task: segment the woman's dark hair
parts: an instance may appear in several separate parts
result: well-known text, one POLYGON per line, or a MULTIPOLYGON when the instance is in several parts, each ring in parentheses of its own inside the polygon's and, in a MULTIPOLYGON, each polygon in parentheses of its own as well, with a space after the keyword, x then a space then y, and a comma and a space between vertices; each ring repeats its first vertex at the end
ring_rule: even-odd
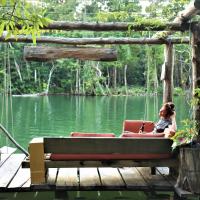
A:
POLYGON ((166 113, 164 117, 167 118, 171 117, 174 113, 175 109, 175 105, 171 102, 167 102, 169 103, 166 103, 163 105, 166 111, 166 113))
POLYGON ((168 102, 169 106, 170 106, 172 111, 175 111, 175 107, 174 103, 170 102, 168 102))

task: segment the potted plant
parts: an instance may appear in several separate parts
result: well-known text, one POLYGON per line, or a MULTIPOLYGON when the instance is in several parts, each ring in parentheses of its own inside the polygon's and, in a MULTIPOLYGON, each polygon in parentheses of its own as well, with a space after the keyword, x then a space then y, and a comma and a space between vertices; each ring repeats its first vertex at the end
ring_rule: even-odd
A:
POLYGON ((188 145, 194 146, 196 142, 196 138, 198 134, 197 129, 197 124, 195 120, 194 120, 187 119, 182 121, 183 125, 183 128, 177 131, 175 135, 171 138, 173 141, 172 148, 174 149, 179 146, 190 146, 188 145))

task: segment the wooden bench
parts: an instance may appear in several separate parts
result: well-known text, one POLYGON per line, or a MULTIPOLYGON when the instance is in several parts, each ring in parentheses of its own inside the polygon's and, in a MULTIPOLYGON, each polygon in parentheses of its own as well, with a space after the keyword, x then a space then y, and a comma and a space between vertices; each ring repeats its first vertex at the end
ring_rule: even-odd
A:
POLYGON ((108 138, 86 137, 71 137, 47 138, 34 138, 29 145, 30 158, 23 162, 23 167, 30 167, 31 173, 31 184, 41 184, 45 183, 45 174, 49 168, 86 167, 174 167, 178 165, 177 159, 172 157, 171 147, 172 141, 165 138, 108 138))

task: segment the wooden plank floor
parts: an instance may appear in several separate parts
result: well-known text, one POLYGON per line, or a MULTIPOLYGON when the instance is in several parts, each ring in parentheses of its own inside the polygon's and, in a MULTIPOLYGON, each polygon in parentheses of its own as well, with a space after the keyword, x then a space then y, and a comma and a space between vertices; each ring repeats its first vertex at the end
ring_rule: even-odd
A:
POLYGON ((128 167, 130 168, 62 168, 59 169, 55 168, 49 169, 47 176, 47 184, 39 185, 34 185, 34 186, 30 184, 30 170, 26 168, 21 168, 21 162, 26 156, 22 154, 13 154, 9 153, 9 154, 3 156, 4 160, 1 161, 0 172, 0 192, 30 191, 36 191, 69 190, 74 190, 78 191, 91 190, 97 191, 110 190, 117 190, 124 191, 122 190, 137 191, 174 191, 175 180, 167 175, 164 176, 159 173, 156 175, 150 175, 150 168, 128 167))

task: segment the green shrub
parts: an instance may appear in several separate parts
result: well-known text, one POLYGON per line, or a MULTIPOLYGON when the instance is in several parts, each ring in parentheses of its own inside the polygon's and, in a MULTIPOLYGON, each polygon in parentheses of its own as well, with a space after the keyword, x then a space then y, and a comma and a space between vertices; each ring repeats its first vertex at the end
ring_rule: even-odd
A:
POLYGON ((173 95, 176 96, 180 96, 185 94, 182 88, 178 87, 176 87, 175 89, 174 87, 173 95))

